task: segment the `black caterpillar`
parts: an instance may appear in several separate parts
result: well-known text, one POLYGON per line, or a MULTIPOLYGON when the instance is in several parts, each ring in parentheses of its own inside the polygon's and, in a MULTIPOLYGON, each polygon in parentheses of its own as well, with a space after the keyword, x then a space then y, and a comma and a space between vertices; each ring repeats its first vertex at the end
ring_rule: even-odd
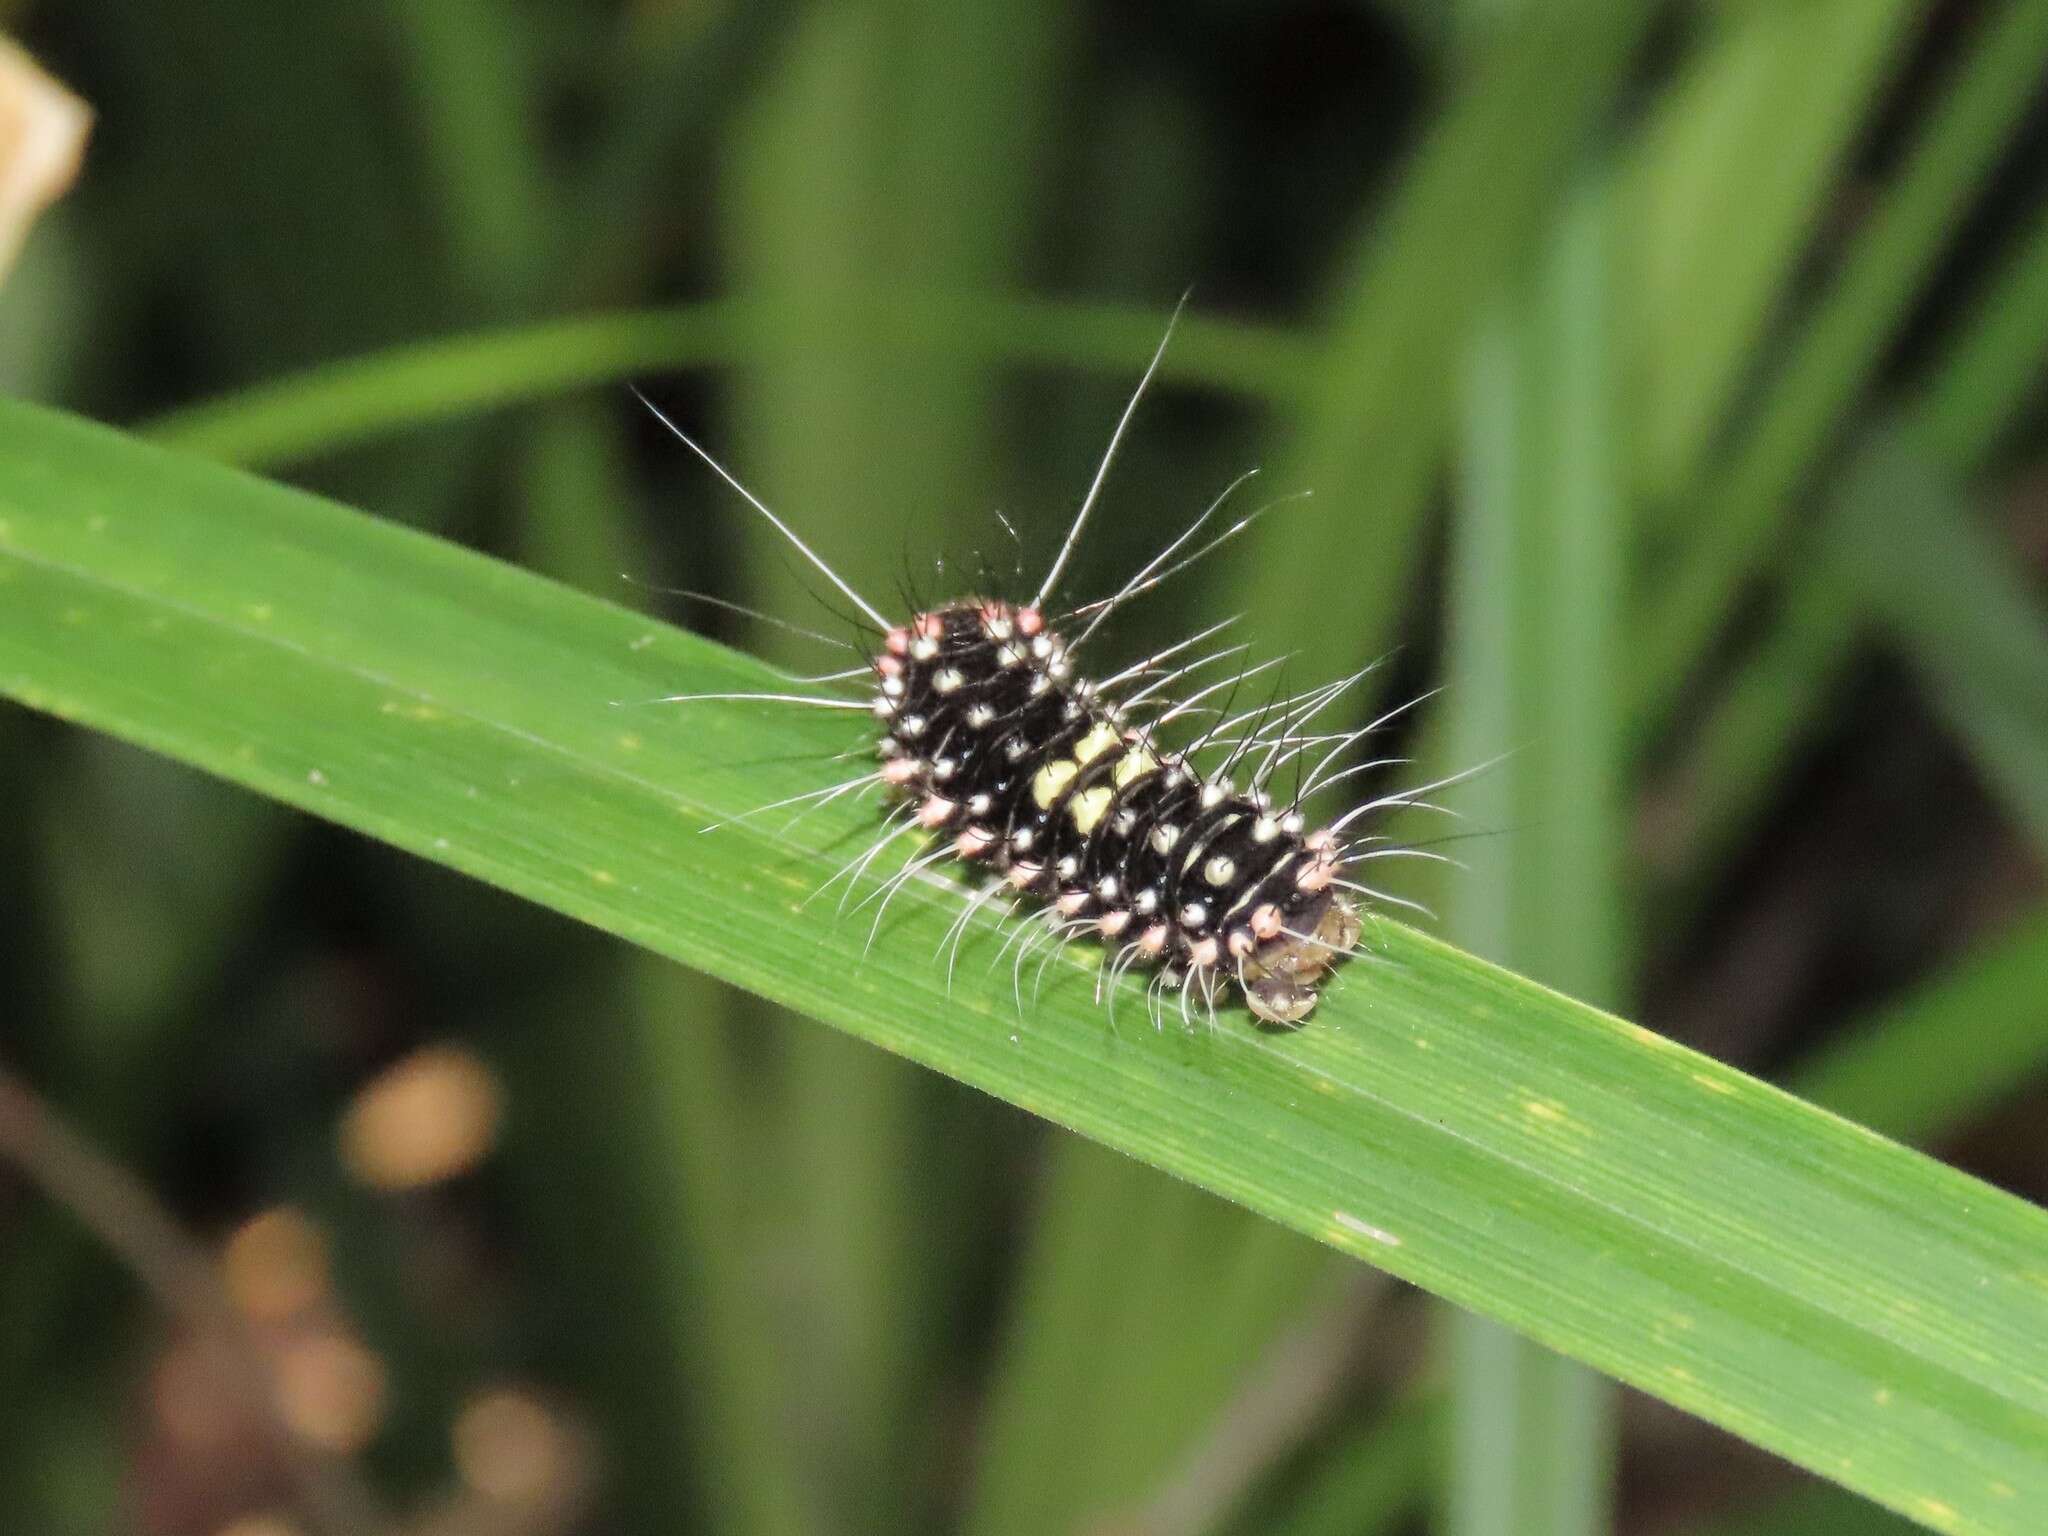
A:
POLYGON ((1350 899, 1338 889, 1343 844, 1334 830, 1308 833, 1299 807, 1276 808, 1263 789, 1237 790, 1226 777, 1206 777, 1092 685, 1075 679, 1066 644, 1036 607, 969 599, 937 608, 885 633, 873 710, 885 726, 880 777, 914 805, 917 825, 951 837, 954 854, 987 865, 1019 893, 1048 901, 1067 933, 1094 932, 1115 946, 1109 980, 1130 964, 1156 964, 1166 989, 1201 990, 1213 1002, 1220 975, 1234 976, 1255 1016, 1274 1024, 1298 1024, 1314 1006, 1317 984, 1358 941, 1362 923, 1350 899))
POLYGON ((1331 771, 1344 752, 1392 716, 1356 732, 1315 734, 1305 727, 1367 672, 1236 715, 1199 703, 1267 669, 1252 666, 1175 702, 1168 690, 1243 645, 1166 666, 1223 628, 1209 629, 1099 683, 1077 676, 1072 655, 1119 604, 1167 579, 1250 525, 1256 511, 1193 555, 1171 563, 1247 475, 1114 596, 1050 618, 1045 610, 1165 346, 1163 341, 1125 410, 1056 562, 1031 601, 963 597, 893 623, 868 603, 731 474, 644 397, 648 409, 784 535, 876 629, 864 665, 805 682, 872 684, 871 701, 805 694, 686 695, 677 699, 751 699, 871 711, 882 727, 879 770, 764 808, 836 798, 880 786, 895 798, 887 833, 833 879, 857 879, 898 836, 923 832, 938 845, 900 870, 876 893, 882 904, 929 866, 951 857, 991 872, 951 928, 954 950, 978 907, 1012 894, 1045 903, 1050 922, 1017 946, 1016 975, 1035 943, 1097 935, 1105 944, 1098 994, 1135 965, 1154 968, 1149 995, 1156 1025, 1166 993, 1179 991, 1184 1019, 1197 993, 1213 1016, 1220 995, 1234 982, 1258 1020, 1280 1027, 1302 1023, 1332 969, 1354 951, 1362 930, 1358 895, 1397 901, 1343 876, 1348 865, 1393 854, 1432 855, 1345 835, 1346 827, 1371 812, 1419 802, 1419 791, 1385 797, 1311 831, 1301 806, 1308 795, 1387 759, 1331 771), (1193 741, 1169 747, 1160 733, 1176 719, 1216 716, 1193 741), (1314 753, 1318 759, 1282 805, 1266 787, 1314 753), (1207 749, 1226 753, 1205 773, 1191 759, 1207 749), (1249 763, 1246 788, 1228 776, 1249 763))

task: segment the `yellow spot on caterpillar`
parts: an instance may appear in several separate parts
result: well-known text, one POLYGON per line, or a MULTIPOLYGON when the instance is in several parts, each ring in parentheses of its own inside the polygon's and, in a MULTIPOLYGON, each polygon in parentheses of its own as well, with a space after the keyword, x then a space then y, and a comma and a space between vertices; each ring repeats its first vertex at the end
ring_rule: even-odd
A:
POLYGON ((1135 748, 1125 754, 1112 770, 1112 780, 1116 788, 1122 789, 1141 776, 1158 768, 1158 760, 1154 754, 1142 748, 1135 748))
POLYGON ((1079 764, 1070 760, 1060 760, 1047 765, 1033 778, 1033 797, 1040 809, 1048 809, 1079 772, 1079 764))
POLYGON ((1070 813, 1077 830, 1084 834, 1092 833, 1107 812, 1114 798, 1114 792, 1108 787, 1099 785, 1078 793, 1069 804, 1070 813))
POLYGON ((1121 737, 1115 728, 1105 722, 1096 724, 1076 745, 1072 754, 1076 765, 1084 765, 1103 756, 1121 744, 1121 737))

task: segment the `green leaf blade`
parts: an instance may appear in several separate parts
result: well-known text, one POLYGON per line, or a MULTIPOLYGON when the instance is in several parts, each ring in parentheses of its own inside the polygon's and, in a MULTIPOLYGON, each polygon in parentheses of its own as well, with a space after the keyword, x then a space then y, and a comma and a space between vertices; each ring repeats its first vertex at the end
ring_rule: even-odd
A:
POLYGON ((1387 923, 1301 1033, 1268 1037, 1229 1015, 1216 1030, 1151 1032, 1128 1002, 1114 1032, 1091 997, 1088 955, 1055 964, 1042 1002, 1018 1011, 995 929, 976 927, 951 996, 933 955, 958 905, 944 885, 912 885, 867 953, 868 919, 802 903, 872 828, 858 807, 820 813, 795 841, 753 822, 700 836, 699 827, 825 780, 791 754, 838 752, 861 740, 863 721, 732 705, 634 709, 613 702, 763 682, 760 664, 460 550, 66 418, 10 403, 0 423, 0 689, 465 871, 727 979, 1043 1115, 1489 1315, 1942 1530, 2020 1533, 2048 1503, 2048 1215, 1642 1030, 1387 923))

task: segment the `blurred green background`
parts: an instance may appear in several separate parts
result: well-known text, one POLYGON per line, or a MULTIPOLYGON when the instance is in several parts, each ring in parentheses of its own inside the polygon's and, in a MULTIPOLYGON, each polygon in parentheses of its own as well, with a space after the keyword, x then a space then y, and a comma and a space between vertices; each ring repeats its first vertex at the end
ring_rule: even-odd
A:
MULTIPOLYGON (((282 476, 790 661, 816 661, 791 635, 647 590, 681 584, 817 624, 817 602, 765 533, 630 400, 640 380, 872 596, 1011 556, 999 509, 1042 569, 1180 292, 1193 298, 1069 588, 1109 590, 1244 468, 1313 495, 1118 624, 1130 655, 1233 613, 1303 680, 1390 655, 1370 710, 1446 685, 1397 735, 1411 778, 1504 759, 1457 793, 1461 863, 1399 882, 1457 941, 1805 1093, 2037 1200, 2047 1194, 2048 479, 2038 388, 2048 350, 2048 4, 1830 0, 1465 4, 681 3, 74 0, 0 7, 7 25, 98 113, 86 170, 0 289, 5 387, 282 476)), ((0 1057, 209 1244, 275 1360, 300 1434, 352 1462, 412 1531, 1023 1532, 1885 1532, 1899 1523, 1664 1407, 1611 1390, 1299 1239, 932 1076, 436 870, 110 742, 0 710, 0 1057)), ((169 1328, 118 1262, 0 1172, 0 1527, 32 1533, 315 1530, 214 1359, 169 1328)))

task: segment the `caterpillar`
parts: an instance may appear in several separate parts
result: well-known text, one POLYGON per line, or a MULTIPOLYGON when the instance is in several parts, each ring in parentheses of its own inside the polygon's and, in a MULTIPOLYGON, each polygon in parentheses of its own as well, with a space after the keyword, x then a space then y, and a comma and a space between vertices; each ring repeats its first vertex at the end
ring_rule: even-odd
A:
MULTIPOLYGON (((920 836, 931 844, 881 886, 870 943, 892 896, 930 867, 949 860, 982 872, 948 933, 954 952, 975 912, 992 902, 1039 906, 1045 922, 1010 935, 1021 1009, 1021 967, 1038 944, 1093 937, 1103 945, 1096 992, 1114 1002, 1124 972, 1149 967, 1148 1006, 1156 1027, 1175 992, 1184 1022, 1198 996, 1213 1025, 1219 1000, 1233 987, 1261 1025, 1290 1028, 1306 1021, 1331 973, 1357 949, 1369 901, 1411 905, 1346 876, 1372 857, 1430 854, 1349 831, 1361 818, 1407 804, 1438 784, 1368 802, 1316 828, 1303 810, 1310 794, 1395 760, 1337 764, 1400 709, 1352 732, 1315 732, 1314 720, 1373 669, 1369 666, 1321 687, 1232 714, 1230 701, 1251 678, 1278 663, 1241 667, 1179 698, 1173 690, 1248 649, 1237 644, 1190 656, 1226 626, 1216 625, 1100 680, 1082 675, 1076 657, 1110 614, 1234 537, 1278 502, 1260 508, 1191 554, 1183 553, 1250 474, 1241 477, 1113 596, 1057 611, 1053 600, 1130 422, 1165 352, 1171 325, 1126 405, 1053 565, 1029 599, 967 594, 892 620, 866 600, 757 496, 637 389, 642 405, 760 515, 857 610, 864 630, 860 665, 800 682, 863 687, 865 699, 813 693, 674 694, 662 703, 723 698, 871 712, 876 727, 874 769, 757 811, 880 789, 890 802, 880 837, 825 884, 856 882, 899 837, 920 836), (1171 727, 1205 718, 1211 722, 1183 742, 1171 727), (1296 784, 1284 802, 1272 786, 1292 768, 1296 784)), ((783 624, 828 644, 831 637, 783 624)))

